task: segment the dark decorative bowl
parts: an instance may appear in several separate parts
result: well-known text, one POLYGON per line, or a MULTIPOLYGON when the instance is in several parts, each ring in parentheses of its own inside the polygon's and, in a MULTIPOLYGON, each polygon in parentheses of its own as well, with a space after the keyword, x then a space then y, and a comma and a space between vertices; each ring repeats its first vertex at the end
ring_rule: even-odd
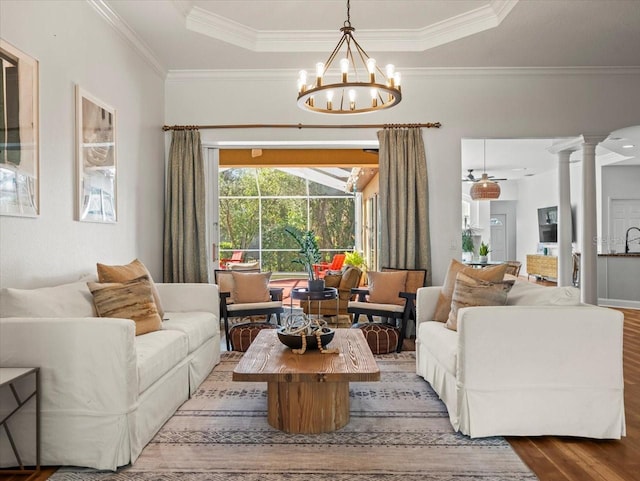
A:
MULTIPOLYGON (((302 336, 296 334, 292 335, 283 333, 283 328, 278 328, 277 332, 279 340, 285 345, 292 349, 300 349, 302 346, 302 336)), ((325 327, 322 328, 321 341, 322 347, 325 348, 332 340, 335 334, 334 329, 325 327)), ((307 346, 307 350, 316 350, 318 347, 317 339, 315 335, 306 335, 307 346)))

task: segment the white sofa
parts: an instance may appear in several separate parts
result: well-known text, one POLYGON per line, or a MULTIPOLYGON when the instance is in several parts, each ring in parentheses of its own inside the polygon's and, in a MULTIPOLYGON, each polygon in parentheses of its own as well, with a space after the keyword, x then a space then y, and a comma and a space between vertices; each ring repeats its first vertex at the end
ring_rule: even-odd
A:
POLYGON ((458 332, 447 329, 444 323, 431 321, 441 287, 426 287, 417 291, 416 370, 433 388, 446 405, 453 428, 473 438, 497 435, 558 435, 618 439, 625 434, 622 343, 623 337, 623 314, 615 310, 580 304, 579 290, 571 287, 543 287, 518 280, 508 295, 507 305, 498 307, 470 307, 459 310, 458 332))
MULTIPOLYGON (((220 360, 219 298, 217 286, 210 284, 156 284, 165 312, 162 329, 136 337, 133 320, 95 317, 91 293, 84 282, 31 290, 2 289, 0 293, 0 367, 41 367, 41 465, 73 465, 112 470, 135 461, 144 447, 181 404, 188 399, 220 360)), ((30 412, 23 413, 9 425, 25 463, 35 464, 33 417, 33 403, 29 404, 30 412)), ((16 462, 3 431, 0 435, 0 463, 4 466, 15 466, 16 462)), ((7 389, 3 389, 0 406, 4 412, 16 405, 7 389)))

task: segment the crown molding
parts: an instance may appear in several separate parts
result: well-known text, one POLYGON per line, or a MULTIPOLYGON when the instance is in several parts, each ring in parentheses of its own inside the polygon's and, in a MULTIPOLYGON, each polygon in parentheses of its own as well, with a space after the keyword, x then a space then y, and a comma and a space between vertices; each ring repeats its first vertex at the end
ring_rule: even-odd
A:
POLYGON ((163 78, 166 76, 166 70, 159 61, 153 52, 131 27, 109 6, 106 0, 86 0, 89 5, 113 28, 127 41, 133 46, 135 51, 153 68, 155 72, 163 78))
MULTIPOLYGON (((356 30, 358 39, 367 45, 368 51, 385 52, 419 52, 469 36, 498 26, 516 5, 519 0, 492 0, 485 5, 440 22, 417 29, 356 30)), ((186 15, 186 29, 256 52, 321 52, 330 51, 339 38, 338 30, 258 30, 193 5, 186 15)), ((180 5, 180 11, 184 13, 186 5, 183 1, 180 5)))
MULTIPOLYGON (((402 69, 403 78, 412 77, 435 77, 486 76, 561 76, 582 75, 586 76, 597 75, 640 75, 640 67, 520 67, 510 68, 498 67, 468 68, 416 68, 402 69)), ((174 82, 198 80, 247 80, 251 81, 264 80, 293 79, 298 75, 298 69, 217 69, 215 70, 169 70, 166 77, 167 82, 174 82)))

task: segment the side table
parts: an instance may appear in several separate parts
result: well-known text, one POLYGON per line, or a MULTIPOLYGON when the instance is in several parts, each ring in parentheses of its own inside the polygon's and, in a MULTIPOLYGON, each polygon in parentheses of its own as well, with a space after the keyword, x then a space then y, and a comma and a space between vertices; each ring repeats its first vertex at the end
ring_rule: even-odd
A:
MULTIPOLYGON (((338 290, 335 288, 325 288, 321 291, 311 291, 307 288, 292 288, 290 298, 291 296, 290 304, 291 312, 293 312, 293 299, 311 301, 315 301, 336 300, 336 316, 339 316, 339 305, 338 290)), ((318 305, 318 310, 317 317, 321 317, 319 302, 318 305)))
POLYGON ((9 387, 17 404, 17 406, 4 417, 0 421, 0 425, 5 431, 17 462, 20 467, 19 469, 0 470, 0 474, 32 474, 26 479, 30 479, 40 472, 40 370, 38 367, 32 368, 16 368, 0 367, 0 389, 9 387), (7 423, 18 411, 30 401, 35 396, 36 409, 35 413, 36 419, 36 464, 35 469, 26 469, 24 465, 7 423), (22 400, 16 388, 15 383, 20 380, 31 375, 35 376, 35 389, 22 400))

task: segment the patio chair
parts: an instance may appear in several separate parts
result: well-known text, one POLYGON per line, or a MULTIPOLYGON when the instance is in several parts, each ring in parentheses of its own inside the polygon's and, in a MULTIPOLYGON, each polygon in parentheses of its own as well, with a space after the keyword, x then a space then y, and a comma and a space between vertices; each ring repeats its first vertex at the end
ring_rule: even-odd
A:
POLYGON ((233 251, 232 256, 229 258, 221 258, 220 261, 220 268, 223 269, 228 269, 230 263, 238 263, 242 262, 243 256, 243 252, 241 251, 233 251))
POLYGON ((281 315, 284 311, 282 299, 283 289, 265 287, 272 273, 262 273, 258 268, 251 271, 214 270, 215 281, 219 288, 220 306, 221 315, 224 321, 226 347, 228 351, 234 350, 231 333, 231 329, 240 325, 229 327, 229 318, 242 318, 250 316, 266 316, 266 323, 252 323, 260 327, 272 327, 264 324, 271 324, 271 316, 275 315, 276 323, 273 327, 281 324, 281 315), (259 298, 264 294, 264 299, 259 298))
POLYGON ((334 254, 333 258, 331 263, 325 262, 314 264, 313 268, 318 279, 322 279, 326 276, 329 271, 340 271, 344 263, 346 256, 345 254, 334 254))
MULTIPOLYGON (((377 327, 394 330, 397 335, 397 352, 401 352, 403 341, 406 336, 407 322, 416 319, 415 302, 417 289, 425 285, 427 271, 423 269, 406 269, 382 268, 381 272, 369 272, 369 286, 365 288, 354 288, 350 291, 358 296, 357 301, 349 301, 347 311, 354 316, 352 327, 366 328, 374 323, 374 316, 381 318, 381 323, 375 323, 377 327), (365 315, 370 323, 359 324, 359 315, 365 315)), ((380 336, 376 331, 375 335, 380 336)))

